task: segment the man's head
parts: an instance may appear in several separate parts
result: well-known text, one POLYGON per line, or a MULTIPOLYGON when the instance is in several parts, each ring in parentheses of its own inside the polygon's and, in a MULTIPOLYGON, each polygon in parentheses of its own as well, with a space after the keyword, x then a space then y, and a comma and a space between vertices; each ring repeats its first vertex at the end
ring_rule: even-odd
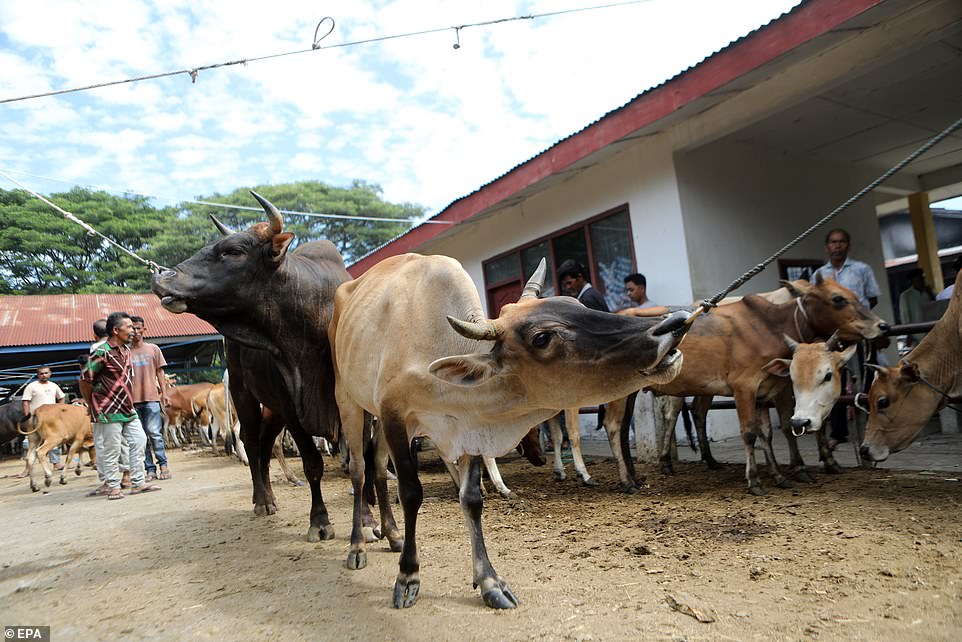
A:
POLYGON ((920 268, 912 268, 907 274, 911 287, 917 290, 923 290, 925 287, 924 271, 920 268))
POLYGON ((140 345, 143 341, 145 327, 145 323, 143 318, 139 316, 131 316, 132 328, 132 345, 140 345))
POLYGON ((630 300, 636 304, 644 303, 647 299, 646 292, 646 280, 645 276, 639 273, 633 273, 625 277, 624 281, 627 295, 630 300))
POLYGON ((45 366, 41 366, 37 368, 37 378, 41 383, 45 383, 50 380, 51 375, 51 371, 49 367, 45 366))
POLYGON ((130 315, 124 312, 114 312, 107 317, 106 324, 106 328, 108 335, 108 340, 117 345, 125 345, 129 343, 132 335, 132 323, 130 315))
POLYGON ((107 327, 107 319, 99 319, 93 323, 93 332, 98 341, 108 337, 107 327))
POLYGON ((837 228, 832 230, 826 235, 825 240, 826 251, 832 263, 840 265, 846 260, 848 254, 850 243, 850 235, 845 229, 837 228))
POLYGON ((586 282, 586 270, 583 265, 573 259, 567 259, 558 267, 558 277, 562 292, 571 296, 577 297, 580 293, 586 282))

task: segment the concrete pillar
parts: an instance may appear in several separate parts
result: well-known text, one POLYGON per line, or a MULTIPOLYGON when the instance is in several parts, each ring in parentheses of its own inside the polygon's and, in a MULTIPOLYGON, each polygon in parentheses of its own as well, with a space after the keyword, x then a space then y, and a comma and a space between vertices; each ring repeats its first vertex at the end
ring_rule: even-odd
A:
POLYGON ((634 410, 634 416, 636 459, 639 463, 654 463, 658 461, 659 446, 663 435, 659 432, 660 428, 655 421, 652 401, 654 396, 649 392, 640 392, 637 397, 634 410))
POLYGON ((954 409, 946 407, 939 412, 939 417, 942 434, 959 434, 960 430, 959 421, 960 413, 954 409))
POLYGON ((925 191, 909 195, 908 199, 912 225, 915 239, 919 266, 924 270, 927 282, 936 292, 941 290, 943 279, 933 218, 929 206, 928 195, 925 191))

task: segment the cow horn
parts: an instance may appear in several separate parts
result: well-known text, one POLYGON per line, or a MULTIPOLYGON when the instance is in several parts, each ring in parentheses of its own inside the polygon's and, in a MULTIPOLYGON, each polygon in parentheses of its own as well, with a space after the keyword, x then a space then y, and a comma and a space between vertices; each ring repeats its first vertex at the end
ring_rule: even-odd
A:
POLYGON ((268 215, 272 234, 278 234, 282 232, 283 228, 283 219, 280 213, 276 207, 266 199, 254 191, 252 189, 250 192, 261 205, 262 207, 268 215))
POLYGON ((787 335, 783 333, 783 338, 786 344, 790 349, 793 354, 796 350, 800 344, 796 341, 787 335))
POLYGON ((232 234, 232 231, 216 218, 213 214, 209 214, 210 219, 211 219, 215 226, 220 232, 224 236, 228 236, 232 234))
POLYGON ((841 345, 838 336, 838 331, 835 331, 831 336, 826 342, 826 350, 830 352, 834 351, 841 348, 841 345))
POLYGON ((461 320, 448 315, 446 318, 454 330, 464 337, 477 340, 493 340, 497 338, 498 330, 496 325, 492 322, 487 320, 480 322, 470 322, 461 320))
POLYGON ((534 273, 527 282, 519 299, 530 298, 538 298, 544 286, 546 275, 546 259, 543 257, 534 273))

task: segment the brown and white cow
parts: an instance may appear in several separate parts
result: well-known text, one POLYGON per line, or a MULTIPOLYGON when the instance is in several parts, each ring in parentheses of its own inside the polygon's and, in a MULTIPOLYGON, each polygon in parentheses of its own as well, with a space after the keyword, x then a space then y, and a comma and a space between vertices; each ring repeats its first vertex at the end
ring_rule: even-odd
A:
POLYGON ((162 412, 164 420, 164 435, 171 447, 178 447, 187 441, 185 428, 200 421, 205 422, 205 418, 198 415, 193 404, 195 397, 206 394, 214 384, 207 382, 195 383, 197 384, 178 385, 168 389, 169 395, 169 405, 162 408, 162 412))
MULTIPOLYGON (((417 513, 424 496, 409 443, 415 436, 429 437, 445 460, 458 464, 461 482, 460 499, 472 542, 473 580, 488 607, 513 608, 518 600, 490 563, 482 535, 481 457, 499 456, 510 450, 534 426, 567 407, 600 403, 649 383, 670 381, 680 369, 681 355, 675 348, 687 328, 685 312, 662 322, 618 316, 589 309, 569 297, 538 298, 545 274, 544 262, 526 286, 520 302, 504 306, 498 319, 486 320, 473 281, 456 260, 447 257, 407 254, 386 259, 357 279, 338 287, 329 335, 334 355, 337 399, 344 436, 351 453, 350 469, 355 497, 354 527, 347 566, 361 569, 366 563, 360 513, 364 467, 361 455, 364 413, 375 414, 395 465, 405 520, 405 534, 393 599, 394 607, 411 607, 417 600, 420 585, 416 535, 417 513)), ((382 528, 394 526, 389 504, 381 505, 382 528)))
MULTIPOLYGON (((25 430, 18 428, 19 433, 28 435, 27 471, 32 492, 40 491, 40 486, 32 475, 34 463, 39 462, 44 473, 44 486, 49 487, 52 482, 53 469, 47 457, 49 451, 63 444, 69 444, 69 450, 65 456, 65 463, 61 471, 60 484, 66 484, 66 473, 75 456, 83 449, 87 451, 92 463, 96 461, 91 422, 88 409, 83 406, 71 404, 48 404, 35 409, 27 423, 29 427, 25 430)), ((78 456, 75 472, 78 477, 81 473, 81 464, 78 456)))
MULTIPOLYGON (((792 484, 778 469, 769 439, 771 427, 767 412, 759 412, 758 405, 774 400, 786 386, 786 380, 766 373, 763 367, 773 359, 790 357, 790 351, 783 338, 785 334, 803 342, 834 335, 845 342, 881 337, 887 330, 889 325, 860 304, 852 292, 833 280, 823 279, 818 274, 814 284, 782 282, 797 297, 792 302, 776 304, 756 295, 749 295, 736 302, 716 308, 695 320, 684 344, 685 361, 679 376, 667 384, 648 386, 656 393, 678 396, 696 395, 696 400, 709 405, 712 395, 733 395, 746 453, 746 475, 749 491, 754 494, 764 494, 759 481, 754 449, 757 435, 762 435, 761 444, 776 484, 784 487, 792 484)), ((613 450, 621 441, 622 426, 627 400, 621 399, 608 405, 608 414, 604 425, 613 450)), ((627 491, 635 484, 631 459, 624 454, 618 470, 628 472, 621 480, 627 491)), ((700 438, 704 435, 704 417, 707 407, 693 413, 700 438)))
POLYGON ((864 460, 878 462, 909 446, 920 433, 932 415, 952 399, 955 406, 962 405, 962 271, 956 278, 954 291, 947 309, 932 329, 911 352, 902 359, 898 368, 876 368, 876 375, 869 392, 869 417, 860 451, 864 460))

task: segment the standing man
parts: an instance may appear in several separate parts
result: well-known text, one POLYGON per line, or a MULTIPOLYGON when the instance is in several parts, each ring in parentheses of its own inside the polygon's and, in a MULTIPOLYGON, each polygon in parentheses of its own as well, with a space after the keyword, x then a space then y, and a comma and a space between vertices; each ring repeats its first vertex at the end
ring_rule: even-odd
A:
POLYGON ((145 321, 142 317, 132 316, 132 337, 130 352, 133 374, 132 390, 134 406, 146 434, 147 442, 144 454, 145 458, 146 480, 151 481, 155 479, 171 479, 162 434, 161 404, 170 405, 164 368, 167 364, 158 345, 144 342, 145 321))
MULTIPOLYGON (((880 290, 871 267, 865 263, 848 258, 851 237, 846 230, 839 228, 829 231, 825 238, 825 246, 829 261, 814 273, 825 278, 832 279, 852 291, 863 305, 870 309, 877 305, 880 290)), ((837 402, 830 415, 831 430, 829 437, 829 447, 833 449, 839 444, 848 441, 848 407, 837 402)), ((852 386, 854 392, 866 387, 867 381, 861 386, 854 385, 853 374, 856 380, 861 377, 866 355, 870 353, 864 341, 858 347, 857 358, 849 362, 849 367, 855 368, 855 373, 843 368, 842 392, 847 393, 846 387, 852 386)), ((871 355, 870 362, 875 363, 874 349, 870 349, 871 355)))
POLYGON ((636 272, 625 277, 624 281, 627 295, 632 304, 631 307, 640 308, 644 308, 655 307, 657 304, 648 299, 646 291, 646 277, 642 274, 636 272))
POLYGON ((79 390, 88 404, 95 431, 101 431, 103 450, 105 484, 109 490, 107 496, 111 500, 122 499, 124 495, 121 489, 120 456, 121 444, 126 439, 130 452, 130 474, 132 485, 131 494, 162 490, 158 487, 145 483, 143 461, 138 454, 145 451, 146 437, 138 416, 134 408, 131 387, 132 371, 128 344, 131 338, 133 327, 130 316, 122 312, 115 312, 108 316, 106 327, 109 339, 92 353, 81 375, 79 390))
POLYGON ((572 259, 567 259, 558 267, 558 278, 563 292, 576 298, 587 307, 606 312, 610 311, 603 296, 587 280, 587 272, 584 266, 572 259))
MULTIPOLYGON (((65 395, 59 386, 50 380, 51 374, 50 368, 46 366, 40 366, 36 372, 37 380, 28 384, 23 392, 22 401, 23 423, 41 406, 49 404, 61 404, 65 402, 65 395)), ((61 461, 61 451, 59 446, 48 452, 50 462, 54 465, 54 470, 61 470, 64 465, 61 461)), ((23 449, 25 458, 28 451, 28 437, 24 437, 23 449)), ((22 478, 27 476, 26 469, 15 477, 22 478)))
MULTIPOLYGON (((900 321, 904 324, 912 324, 924 322, 924 309, 926 304, 931 303, 934 299, 934 295, 925 284, 924 271, 917 267, 910 270, 907 275, 910 280, 910 286, 900 294, 899 303, 900 321)), ((904 357, 919 341, 924 333, 909 334, 899 340, 899 355, 904 357)))

